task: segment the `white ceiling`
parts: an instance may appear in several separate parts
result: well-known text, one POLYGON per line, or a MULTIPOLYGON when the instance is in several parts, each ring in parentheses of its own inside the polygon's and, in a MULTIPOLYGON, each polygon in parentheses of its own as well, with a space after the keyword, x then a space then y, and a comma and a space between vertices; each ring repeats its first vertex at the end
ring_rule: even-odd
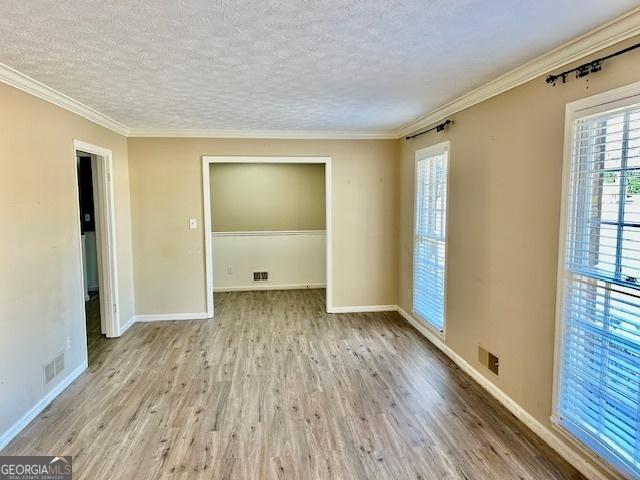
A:
POLYGON ((1 0, 0 5, 0 62, 17 70, 131 128, 158 129, 357 131, 380 131, 398 128, 468 91, 638 6, 638 0, 398 0, 394 1, 318 0, 150 0, 120 1, 1 0))

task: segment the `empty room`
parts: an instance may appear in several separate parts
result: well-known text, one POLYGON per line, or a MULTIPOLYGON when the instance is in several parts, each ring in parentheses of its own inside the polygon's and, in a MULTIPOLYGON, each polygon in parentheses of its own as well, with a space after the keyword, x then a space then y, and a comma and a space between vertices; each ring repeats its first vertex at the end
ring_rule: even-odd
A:
POLYGON ((640 480, 640 3, 636 0, 497 1, 211 0, 98 1, 4 0, 0 7, 0 480, 203 479, 640 480))

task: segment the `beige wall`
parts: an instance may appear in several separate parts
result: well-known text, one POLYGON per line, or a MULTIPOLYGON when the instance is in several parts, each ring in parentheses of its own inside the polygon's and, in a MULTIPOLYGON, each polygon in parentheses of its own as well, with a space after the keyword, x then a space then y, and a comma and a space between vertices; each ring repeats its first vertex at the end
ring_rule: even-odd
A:
MULTIPOLYGON (((47 393, 42 384, 42 364, 72 341, 67 354, 67 373, 82 363, 84 350, 81 275, 72 140, 76 139, 113 149, 116 203, 121 319, 125 323, 134 313, 140 314, 205 312, 202 155, 332 156, 334 306, 399 304, 408 312, 411 308, 414 150, 450 139, 451 156, 446 344, 481 372, 476 353, 479 344, 501 357, 500 378, 485 371, 487 377, 547 427, 551 410, 554 323, 564 115, 565 103, 640 80, 640 53, 634 52, 606 63, 603 71, 581 80, 570 78, 567 84, 550 88, 542 77, 452 116, 456 124, 443 134, 427 134, 412 141, 280 140, 145 138, 125 138, 59 108, 7 86, 0 84, 0 221, 3 227, 0 239, 0 322, 6 334, 0 337, 0 435, 47 393), (188 218, 200 219, 198 230, 188 230, 188 218)), ((638 41, 638 37, 598 55, 638 41)))
POLYGON ((83 362, 86 342, 84 335, 84 314, 76 168, 73 140, 77 139, 111 149, 113 153, 114 170, 116 227, 121 321, 127 322, 134 314, 127 146, 125 138, 78 116, 6 85, 0 84, 0 324, 0 436, 40 400, 46 393, 83 362), (66 370, 45 389, 42 365, 63 349, 66 357, 66 370), (67 350, 67 337, 71 346, 67 350))
POLYGON ((130 138, 128 143, 131 184, 132 220, 136 298, 136 312, 140 314, 205 312, 204 238, 202 228, 188 230, 188 217, 203 219, 202 155, 328 156, 332 156, 333 220, 334 306, 395 304, 397 291, 397 232, 396 218, 398 141, 389 140, 359 140, 355 141, 164 138, 130 138))
POLYGON ((212 164, 210 167, 212 230, 217 232, 244 231, 311 230, 325 230, 325 181, 323 164, 212 164))
MULTIPOLYGON (((451 140, 446 344, 484 374, 544 425, 550 426, 552 391, 556 284, 563 151, 564 111, 566 103, 640 80, 640 52, 634 52, 606 63, 602 72, 580 80, 570 77, 566 85, 548 86, 542 77, 454 115, 455 125, 443 134, 427 134, 412 141, 403 141, 399 178, 399 301, 404 310, 410 311, 412 303, 412 241, 415 150, 446 140, 451 140), (498 379, 481 367, 477 359, 479 344, 500 357, 500 375, 498 379)), ((621 48, 632 41, 600 53, 596 56, 621 48)))

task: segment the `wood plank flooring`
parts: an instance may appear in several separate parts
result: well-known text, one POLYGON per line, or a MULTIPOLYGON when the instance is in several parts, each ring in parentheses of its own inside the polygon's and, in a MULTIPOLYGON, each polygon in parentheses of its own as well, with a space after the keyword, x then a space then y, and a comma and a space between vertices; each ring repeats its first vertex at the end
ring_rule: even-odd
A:
POLYGON ((74 479, 559 479, 583 478, 545 445, 395 313, 325 314, 323 290, 219 293, 215 296, 216 319, 136 324, 122 338, 107 340, 90 327, 90 367, 3 451, 4 455, 41 454, 74 455, 74 479))

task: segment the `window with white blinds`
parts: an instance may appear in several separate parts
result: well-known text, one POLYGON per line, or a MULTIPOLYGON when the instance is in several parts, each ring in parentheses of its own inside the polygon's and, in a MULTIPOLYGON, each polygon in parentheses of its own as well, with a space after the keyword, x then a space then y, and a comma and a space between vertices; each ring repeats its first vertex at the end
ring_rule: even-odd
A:
POLYGON ((448 142, 416 152, 415 228, 414 234, 413 285, 413 310, 415 314, 439 331, 444 331, 445 319, 446 237, 448 165, 448 142))
POLYGON ((564 239, 564 262, 560 280, 560 345, 556 404, 554 418, 559 425, 608 462, 634 478, 640 477, 640 104, 637 96, 634 104, 603 111, 606 107, 600 107, 579 113, 568 119, 572 126, 572 147, 568 181, 565 186, 566 221, 564 239))

